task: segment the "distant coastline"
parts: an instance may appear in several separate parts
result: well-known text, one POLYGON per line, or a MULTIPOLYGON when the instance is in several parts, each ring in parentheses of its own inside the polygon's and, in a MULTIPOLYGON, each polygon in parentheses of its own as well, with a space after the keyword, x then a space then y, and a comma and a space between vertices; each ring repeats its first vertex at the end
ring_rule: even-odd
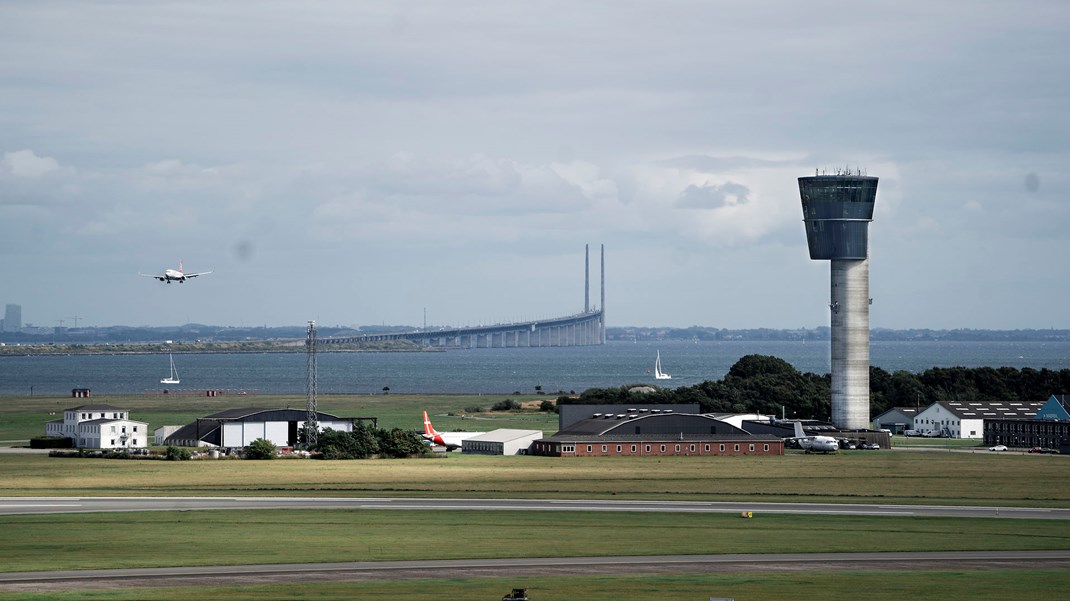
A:
MULTIPOLYGON (((158 352, 170 349, 174 352, 304 352, 306 326, 262 327, 252 328, 187 324, 181 326, 151 327, 109 326, 105 327, 51 328, 27 326, 16 332, 0 332, 0 354, 12 354, 12 348, 45 347, 57 349, 28 351, 34 353, 81 353, 158 352)), ((669 340, 694 341, 830 341, 831 330, 828 326, 794 329, 756 328, 739 329, 695 326, 684 328, 663 327, 611 326, 606 329, 606 341, 639 342, 669 340)), ((902 329, 872 328, 870 336, 872 341, 984 341, 1017 342, 1070 341, 1070 329, 1026 329, 1004 330, 964 329, 902 329)), ((351 327, 318 325, 318 338, 345 337, 425 330, 433 331, 445 326, 367 326, 351 327)), ((357 344, 332 345, 331 351, 420 351, 419 343, 402 341, 377 341, 357 344)))

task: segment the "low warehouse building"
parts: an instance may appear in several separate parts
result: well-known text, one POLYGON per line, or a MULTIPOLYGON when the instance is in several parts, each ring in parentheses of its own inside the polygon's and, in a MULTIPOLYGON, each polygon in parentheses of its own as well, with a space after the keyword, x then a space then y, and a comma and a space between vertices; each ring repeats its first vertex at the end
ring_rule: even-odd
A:
POLYGON ((519 455, 528 454, 531 446, 535 441, 542 438, 543 432, 536 430, 498 429, 462 441, 462 452, 466 454, 511 455, 519 455))
MULTIPOLYGON (((261 438, 269 440, 279 447, 294 446, 298 444, 298 431, 304 426, 307 415, 306 410, 285 409, 239 408, 227 410, 202 418, 177 430, 165 439, 168 445, 195 447, 210 446, 229 448, 242 448, 261 438)), ((329 429, 348 432, 352 431, 352 421, 318 411, 317 418, 320 430, 329 429)))

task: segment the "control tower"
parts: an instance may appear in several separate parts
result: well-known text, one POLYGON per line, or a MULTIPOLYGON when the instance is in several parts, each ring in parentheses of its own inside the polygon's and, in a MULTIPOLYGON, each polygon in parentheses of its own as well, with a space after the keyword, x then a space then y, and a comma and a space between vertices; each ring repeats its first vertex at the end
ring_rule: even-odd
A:
POLYGON ((832 175, 818 175, 798 178, 810 257, 814 260, 829 260, 831 264, 831 393, 832 423, 845 429, 867 429, 870 423, 869 374, 869 304, 868 224, 872 221, 878 178, 855 172, 838 172, 832 175))

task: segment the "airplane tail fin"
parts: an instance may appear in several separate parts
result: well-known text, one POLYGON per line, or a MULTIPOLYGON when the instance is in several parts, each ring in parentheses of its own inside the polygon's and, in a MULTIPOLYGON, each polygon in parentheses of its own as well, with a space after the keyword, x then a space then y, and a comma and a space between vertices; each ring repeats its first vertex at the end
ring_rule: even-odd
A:
POLYGON ((178 272, 181 273, 183 272, 183 263, 181 258, 180 260, 178 272))
POLYGON ((802 438, 806 437, 802 425, 800 421, 794 421, 794 429, 796 438, 802 438))
POLYGON ((427 436, 432 436, 437 434, 429 419, 427 412, 423 410, 424 430, 424 434, 427 436))

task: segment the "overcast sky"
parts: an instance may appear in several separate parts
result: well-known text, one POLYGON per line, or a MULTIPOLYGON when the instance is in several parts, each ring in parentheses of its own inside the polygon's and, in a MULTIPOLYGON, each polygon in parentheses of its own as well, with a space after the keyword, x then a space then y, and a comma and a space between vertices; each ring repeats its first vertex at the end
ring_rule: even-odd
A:
POLYGON ((1070 12, 1065 1, 689 2, 500 1, 130 2, 3 2, 0 6, 0 304, 21 304, 24 323, 79 325, 301 325, 422 324, 458 326, 559 316, 583 310, 583 245, 591 244, 592 303, 597 304, 598 247, 606 245, 607 325, 808 328, 829 325, 829 264, 808 259, 797 180, 818 168, 859 167, 880 178, 871 242, 871 326, 895 328, 1070 328, 1070 203, 1070 12), (176 266, 181 258, 187 271, 215 271, 180 286, 137 276, 176 266))

